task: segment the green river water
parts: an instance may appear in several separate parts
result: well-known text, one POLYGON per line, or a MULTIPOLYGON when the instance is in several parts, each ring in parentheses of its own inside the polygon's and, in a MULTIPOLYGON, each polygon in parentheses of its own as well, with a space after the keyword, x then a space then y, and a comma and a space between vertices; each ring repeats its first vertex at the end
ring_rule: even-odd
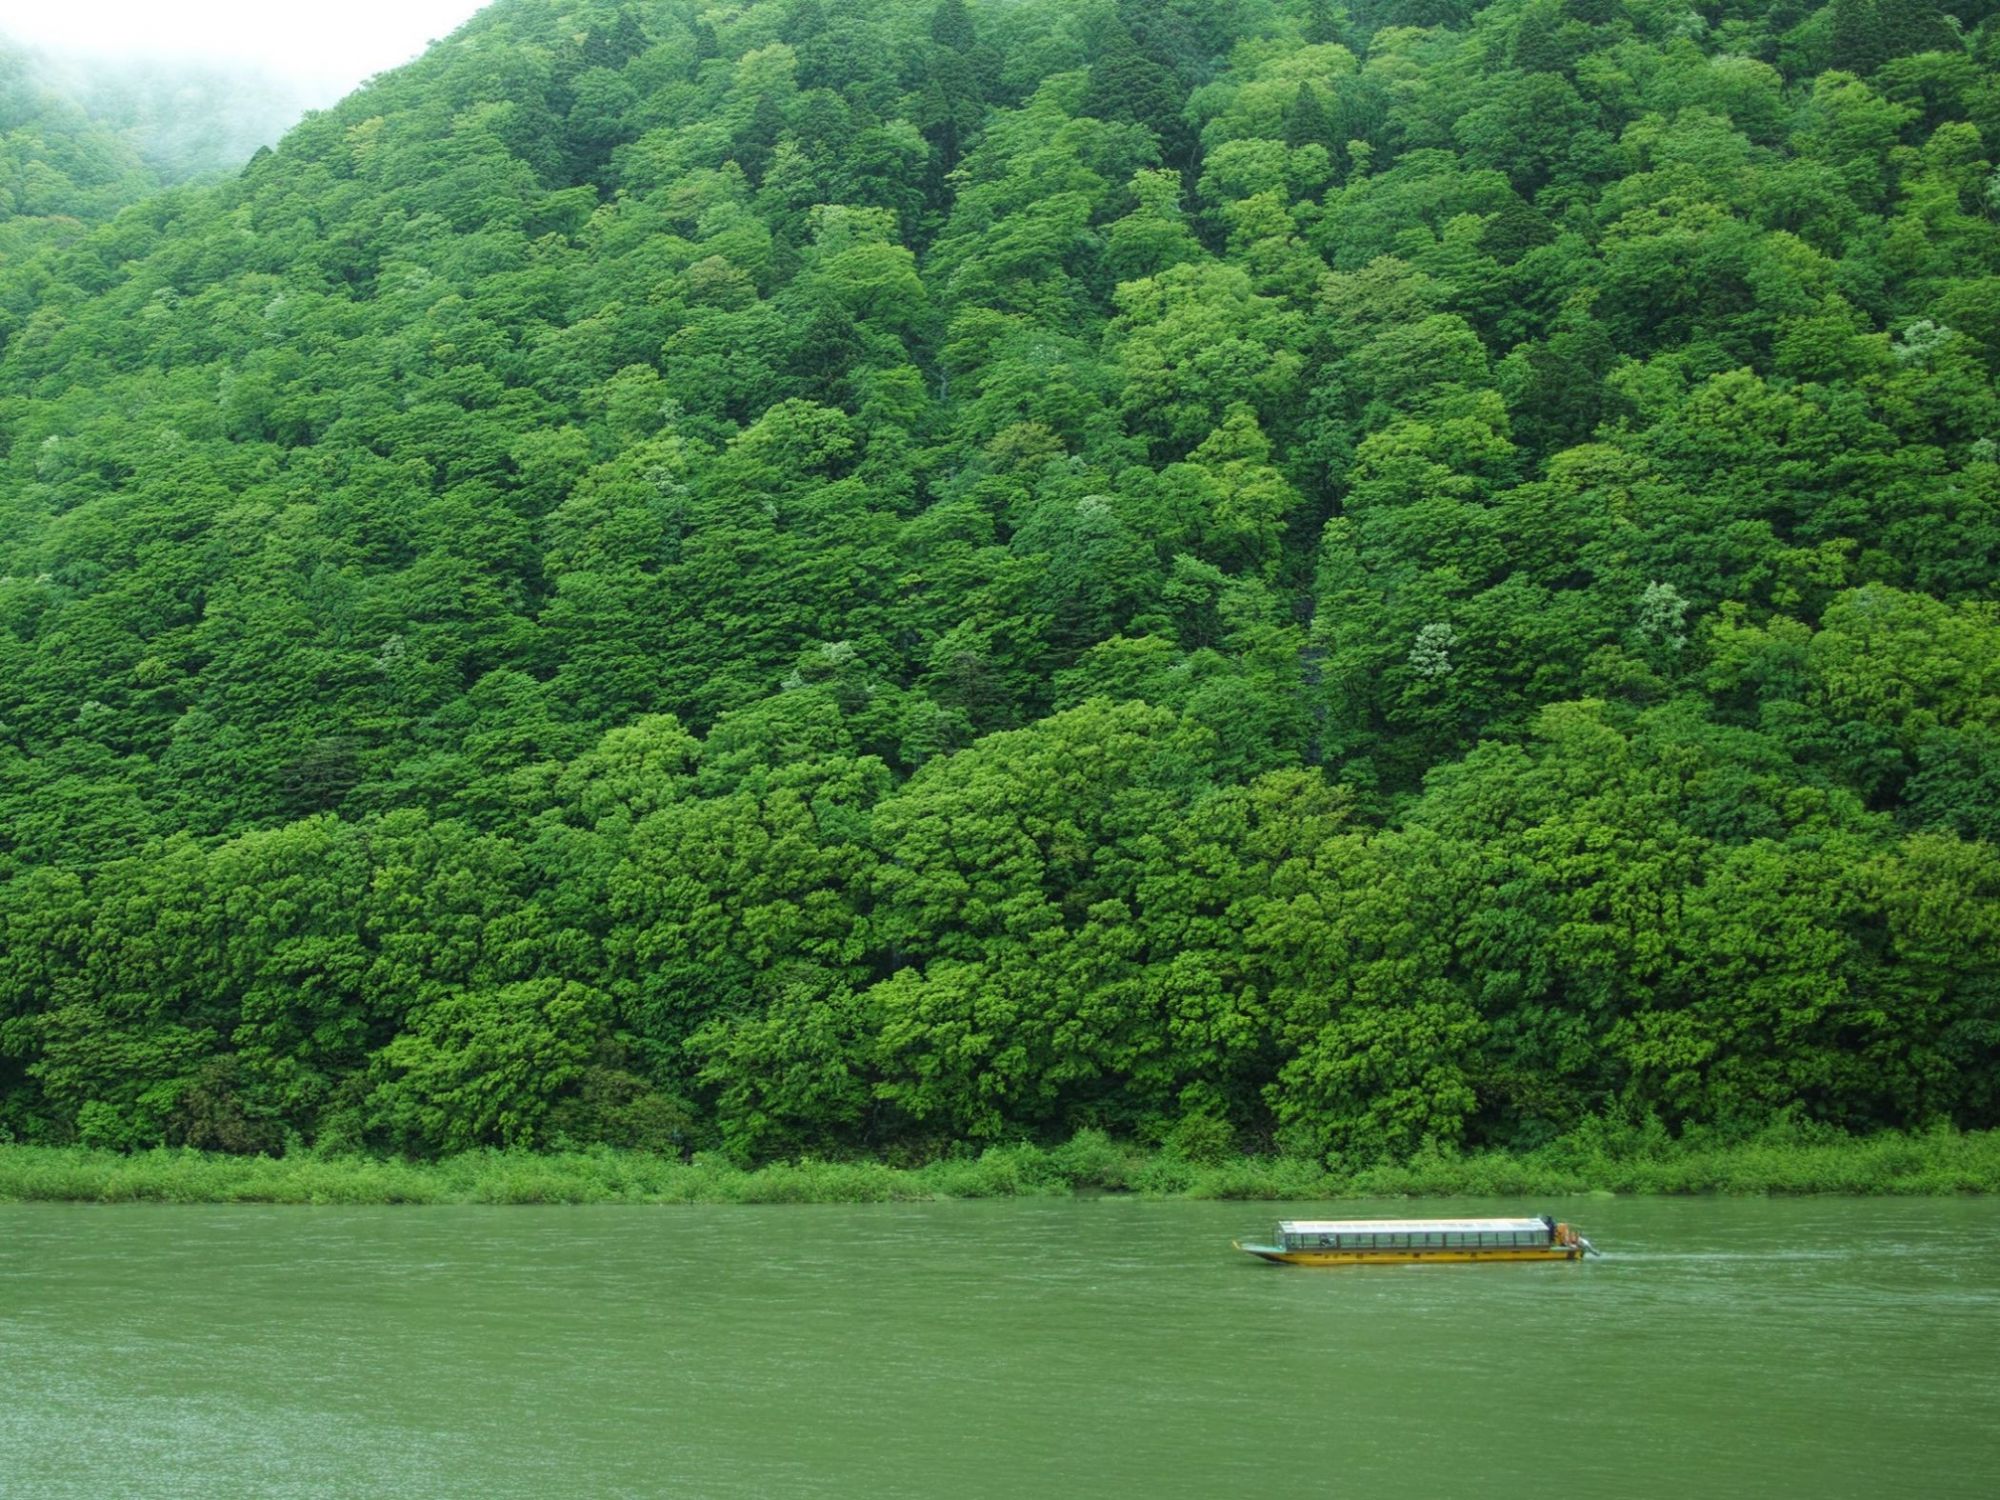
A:
POLYGON ((0 1207, 0 1495, 29 1497, 558 1496, 790 1497, 1339 1497, 1414 1496, 1991 1497, 2000 1494, 2000 1200, 1596 1200, 1290 1205, 1284 1215, 1552 1213, 1578 1221, 1607 1254, 1584 1264, 1307 1270, 1270 1267, 1231 1252, 1228 1240, 1269 1230, 1272 1206, 1102 1199, 855 1207, 563 1208, 0 1207))

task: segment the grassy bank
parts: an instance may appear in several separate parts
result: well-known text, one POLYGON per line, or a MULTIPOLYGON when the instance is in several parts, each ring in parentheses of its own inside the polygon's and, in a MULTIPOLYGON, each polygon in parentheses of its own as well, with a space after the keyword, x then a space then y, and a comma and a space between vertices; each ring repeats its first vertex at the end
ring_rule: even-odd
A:
POLYGON ((1806 1139, 1782 1133, 1727 1145, 1649 1141, 1643 1151, 1597 1139, 1572 1139, 1521 1156, 1491 1153, 1344 1170, 1302 1158, 1254 1157, 1199 1163, 1119 1144, 1091 1131, 1053 1149, 1019 1144, 904 1169, 871 1162, 804 1161, 745 1170, 713 1156, 689 1162, 608 1149, 556 1154, 472 1153, 433 1163, 303 1154, 274 1160, 165 1150, 128 1155, 91 1149, 0 1145, 0 1201, 343 1204, 730 1203, 884 1202, 1056 1195, 1103 1190, 1206 1199, 1281 1200, 1454 1195, 1550 1197, 1597 1191, 1643 1194, 1939 1194, 2000 1191, 2000 1131, 1806 1139))

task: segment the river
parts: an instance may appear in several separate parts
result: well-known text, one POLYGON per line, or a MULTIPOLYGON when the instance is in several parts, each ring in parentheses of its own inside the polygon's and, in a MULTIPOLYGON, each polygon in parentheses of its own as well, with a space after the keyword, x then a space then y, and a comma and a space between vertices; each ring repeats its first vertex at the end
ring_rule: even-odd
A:
POLYGON ((1607 1254, 1582 1264, 1305 1270, 1267 1266, 1230 1251, 1229 1239, 1269 1230, 1268 1206, 1104 1199, 857 1207, 345 1208, 0 1206, 0 1495, 33 1497, 677 1497, 1029 1497, 1033 1500, 1559 1494, 1571 1497, 1989 1497, 2000 1492, 2000 1200, 1594 1200, 1292 1205, 1286 1215, 1553 1213, 1578 1221, 1607 1254))

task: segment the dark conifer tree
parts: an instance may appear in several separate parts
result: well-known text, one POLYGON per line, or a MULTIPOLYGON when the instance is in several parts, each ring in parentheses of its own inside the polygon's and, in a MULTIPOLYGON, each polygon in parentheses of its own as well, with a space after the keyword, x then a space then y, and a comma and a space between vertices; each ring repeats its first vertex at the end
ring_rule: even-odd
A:
MULTIPOLYGON (((1810 7, 1801 0, 1778 0, 1765 13, 1765 23, 1767 30, 1774 36, 1781 35, 1801 23, 1810 12, 1810 7)), ((1565 8, 1575 0, 1565 0, 1565 8)))
POLYGON ((963 59, 957 53, 935 53, 912 117, 935 152, 941 174, 953 170, 962 154, 967 135, 977 126, 979 107, 977 83, 963 59))
POLYGON ((750 121, 737 133, 732 144, 732 154, 753 183, 761 183, 777 143, 785 131, 787 123, 782 109, 772 95, 764 94, 757 99, 750 121))
POLYGON ((1142 53, 1168 72, 1183 92, 1204 68, 1213 50, 1205 36, 1202 13, 1158 0, 1119 0, 1117 15, 1142 53))
POLYGON ((1138 123, 1151 130, 1160 143, 1164 160, 1174 166, 1186 165, 1193 137, 1181 116, 1183 92, 1170 72, 1140 49, 1129 30, 1121 25, 1113 27, 1102 52, 1092 67, 1082 112, 1097 119, 1138 123))
POLYGON ((613 21, 593 23, 582 49, 582 63, 585 68, 619 69, 647 48, 647 39, 631 8, 620 6, 613 21))
POLYGON ((1309 144, 1319 144, 1332 153, 1340 144, 1333 121, 1317 88, 1309 82, 1302 82, 1286 111, 1284 125, 1286 144, 1294 149, 1309 144))
POLYGON ((1562 72, 1570 65, 1570 55, 1560 36, 1561 17, 1553 3, 1536 3, 1524 11, 1516 31, 1512 51, 1513 65, 1527 72, 1562 72))
POLYGON ((1884 60, 1929 51, 1959 51, 1960 47, 1958 36, 1933 0, 1878 0, 1884 60))
POLYGON ((1616 353, 1602 324, 1593 319, 1582 304, 1565 307, 1550 338, 1529 353, 1530 378, 1516 400, 1516 438, 1535 451, 1550 453, 1588 441, 1606 409, 1607 390, 1602 380, 1616 353))
POLYGON ((1862 76, 1872 73, 1889 56, 1878 0, 1833 0, 1832 61, 1836 68, 1862 76))
POLYGON ((1565 19, 1589 25, 1600 25, 1607 24, 1617 17, 1620 9, 1619 0, 1561 0, 1561 10, 1565 19))
POLYGON ((1464 24, 1473 9, 1468 0, 1390 0, 1385 23, 1392 26, 1433 27, 1441 26, 1454 27, 1464 24))
POLYGON ((1308 0, 1302 38, 1310 45, 1343 44, 1347 43, 1347 29, 1343 15, 1329 0, 1308 0))
POLYGON ((976 35, 971 17, 963 0, 941 0, 931 18, 930 33, 935 44, 963 55, 967 53, 976 45, 976 35))
POLYGON ((1558 233, 1549 220, 1516 195, 1489 218, 1480 235, 1480 249, 1503 264, 1512 264, 1530 249, 1555 241, 1558 233))
POLYGON ((853 319, 842 311, 822 308, 804 330, 794 350, 794 364, 801 395, 823 404, 845 407, 851 404, 853 393, 849 376, 860 361, 864 349, 853 319))
POLYGON ((795 46, 824 34, 828 24, 822 0, 792 0, 779 31, 780 40, 795 46))

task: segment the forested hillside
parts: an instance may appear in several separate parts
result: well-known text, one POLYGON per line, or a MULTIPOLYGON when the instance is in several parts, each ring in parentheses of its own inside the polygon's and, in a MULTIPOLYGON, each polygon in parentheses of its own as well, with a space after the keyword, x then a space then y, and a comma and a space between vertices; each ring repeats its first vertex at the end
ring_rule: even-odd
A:
POLYGON ((1591 1117, 1728 1133, 1788 1118, 1850 1129, 2000 1124, 2000 65, 1989 1, 1498 0, 645 0, 502 0, 424 58, 305 123, 224 186, 169 191, 88 235, 0 262, 0 1121, 18 1140, 445 1151, 488 1143, 903 1155, 1079 1128, 1373 1160, 1465 1146, 1531 1147, 1591 1117))

